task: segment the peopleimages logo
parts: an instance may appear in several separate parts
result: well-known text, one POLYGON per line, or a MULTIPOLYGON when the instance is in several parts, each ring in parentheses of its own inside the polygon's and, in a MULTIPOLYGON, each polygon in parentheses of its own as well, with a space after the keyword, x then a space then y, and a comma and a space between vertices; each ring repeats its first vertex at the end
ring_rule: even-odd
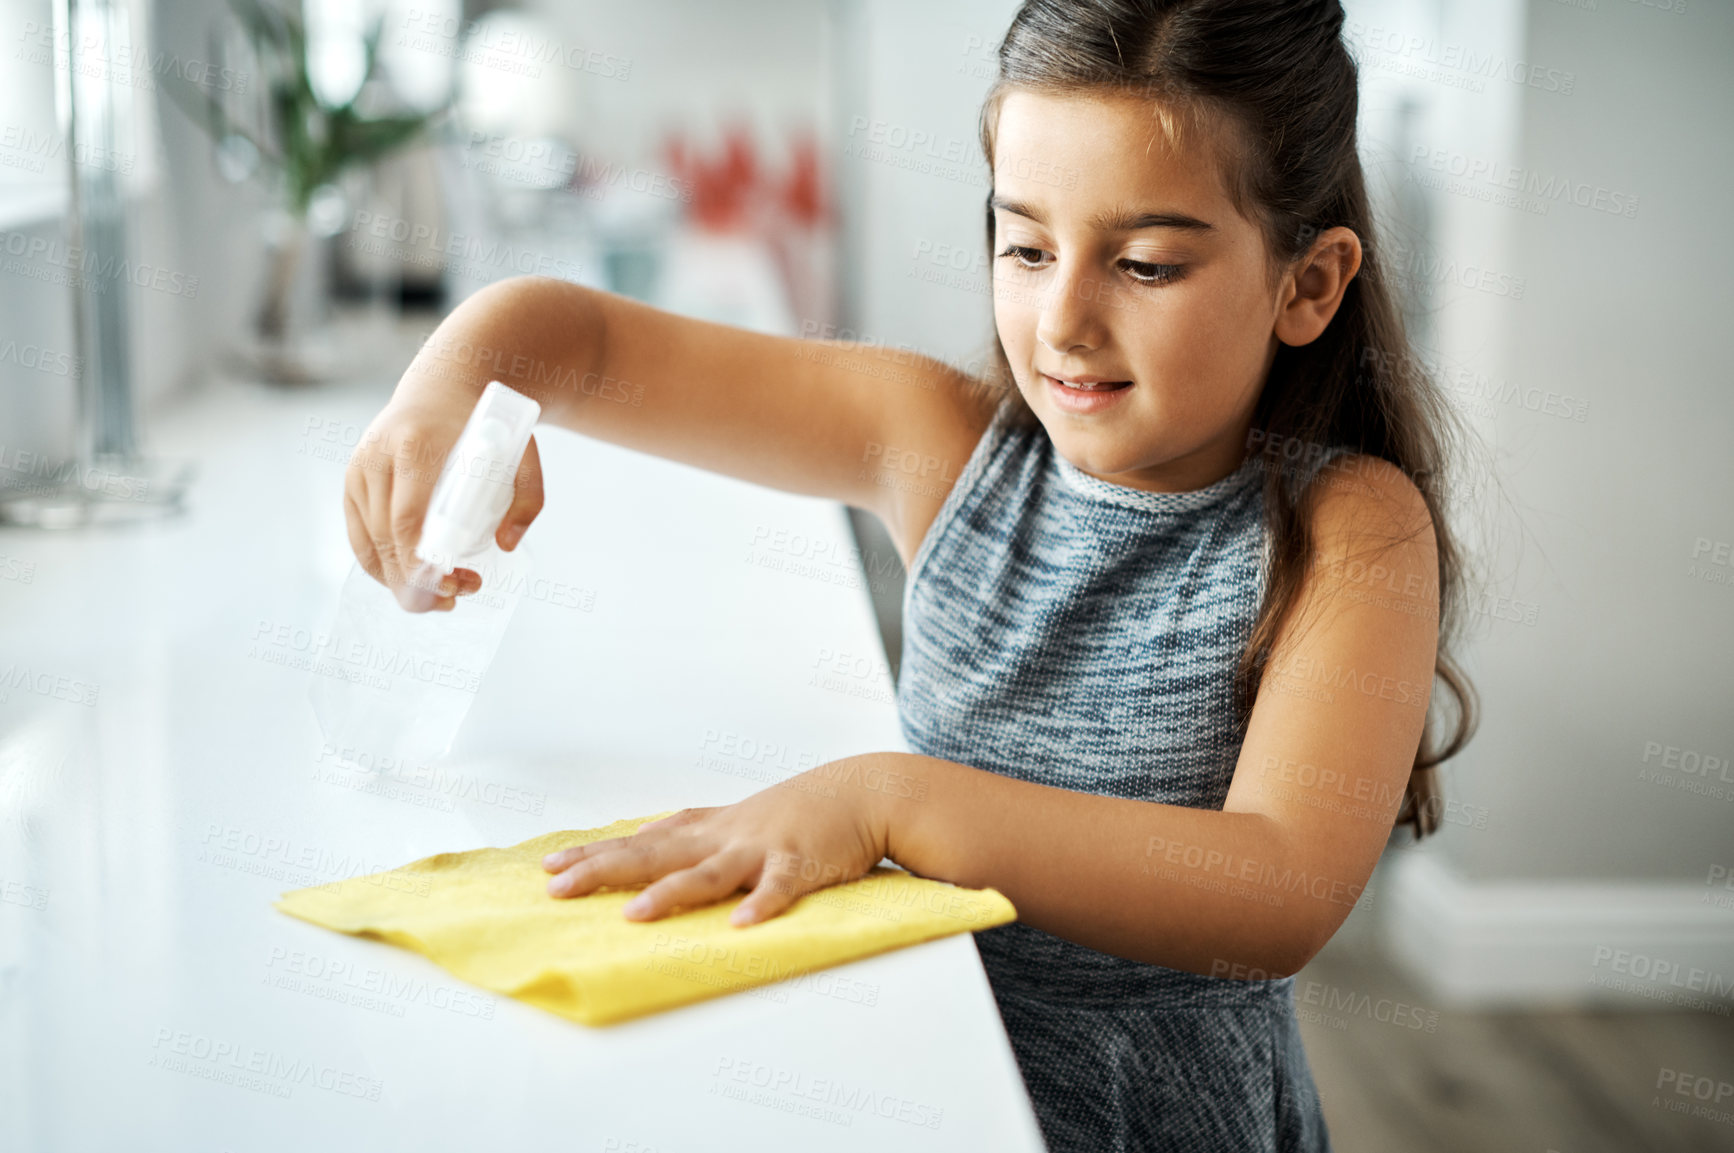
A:
POLYGON ((481 672, 451 663, 405 648, 380 646, 364 640, 261 618, 255 625, 248 655, 254 659, 359 683, 390 691, 394 678, 407 677, 431 685, 472 693, 479 691, 481 672))
POLYGON ((384 1086, 381 1080, 319 1062, 290 1056, 282 1052, 165 1026, 157 1029, 149 1064, 156 1068, 219 1081, 284 1097, 290 1096, 294 1086, 306 1085, 337 1094, 377 1102, 384 1086))
MULTIPOLYGON (((1452 72, 1473 83, 1453 85, 1482 92, 1486 80, 1502 81, 1569 96, 1575 88, 1575 72, 1513 58, 1492 50, 1478 50, 1472 46, 1349 19, 1344 26, 1345 39, 1369 52, 1379 52, 1407 67, 1398 70, 1431 79, 1441 79, 1452 72)), ((1392 64, 1362 53, 1362 64, 1391 68, 1392 64)))
MULTIPOLYGON (((66 139, 57 132, 37 132, 26 126, 13 124, 0 128, 0 165, 38 173, 45 172, 49 163, 61 161, 66 154, 66 139)), ((73 144, 72 155, 75 163, 81 167, 107 170, 130 176, 135 165, 133 156, 80 141, 73 144)))
POLYGON ((103 260, 80 246, 69 246, 54 238, 28 235, 22 232, 0 232, 0 253, 9 258, 4 264, 4 271, 32 275, 32 267, 59 270, 87 278, 79 287, 91 287, 100 291, 111 281, 188 298, 197 297, 199 279, 163 267, 112 256, 103 260))
POLYGON ((72 676, 12 663, 0 668, 0 704, 6 703, 14 693, 32 694, 93 708, 98 702, 99 686, 72 676))
MULTIPOLYGON (((1656 987, 1704 994, 1712 998, 1724 999, 1734 996, 1734 981, 1721 973, 1683 964, 1676 960, 1660 958, 1599 944, 1594 950, 1590 968, 1600 970, 1605 963, 1611 973, 1645 982, 1656 987)), ((1716 1010, 1726 1016, 1729 1007, 1723 1005, 1716 1010)), ((1608 980, 1597 982, 1611 987, 1618 987, 1608 980)))
POLYGON ((96 466, 86 466, 75 460, 61 461, 0 443, 0 493, 19 495, 51 493, 75 484, 92 493, 99 493, 116 500, 146 500, 150 492, 148 479, 120 475, 96 466))
POLYGON ((66 352, 52 350, 36 344, 6 340, 0 342, 0 365, 13 364, 25 369, 42 372, 59 377, 77 376, 82 368, 80 359, 66 352))
MULTIPOLYGON (((171 75, 211 92, 231 92, 240 96, 249 90, 249 74, 194 59, 182 60, 177 54, 159 50, 153 54, 138 48, 111 44, 98 34, 81 35, 78 44, 78 69, 83 75, 146 91, 155 91, 157 78, 171 75)), ((56 68, 69 69, 73 40, 68 32, 56 33, 52 27, 28 19, 23 24, 14 58, 38 65, 53 63, 56 68)))
POLYGON ((1533 198, 1530 202, 1514 202, 1513 206, 1543 214, 1551 204, 1563 200, 1570 204, 1611 215, 1635 218, 1639 207, 1639 197, 1598 184, 1518 166, 1449 149, 1416 144, 1411 153, 1408 172, 1421 184, 1471 196, 1476 185, 1484 185, 1487 190, 1533 198), (1461 188, 1445 180, 1447 176, 1463 183, 1461 188), (1437 175, 1427 180, 1428 172, 1437 175))
POLYGON ((427 224, 357 209, 350 229, 349 246, 361 254, 387 258, 407 265, 481 276, 502 273, 514 273, 574 280, 582 277, 583 268, 571 259, 551 255, 539 249, 491 240, 485 242, 477 236, 445 231, 427 224))
POLYGON ((405 14, 397 41, 398 45, 535 78, 541 77, 543 65, 583 72, 605 79, 627 81, 632 70, 633 60, 575 44, 568 44, 524 30, 473 20, 464 20, 444 12, 411 7, 405 14))
POLYGON ((910 172, 983 187, 988 183, 984 165, 978 166, 974 142, 963 138, 941 135, 929 130, 857 115, 851 118, 846 142, 840 155, 844 159, 859 158, 910 172))

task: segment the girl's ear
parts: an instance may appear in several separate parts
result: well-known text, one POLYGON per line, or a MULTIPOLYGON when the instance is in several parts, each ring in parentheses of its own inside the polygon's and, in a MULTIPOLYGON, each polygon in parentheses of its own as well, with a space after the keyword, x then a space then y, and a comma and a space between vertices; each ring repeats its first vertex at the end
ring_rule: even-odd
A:
POLYGON ((1322 232, 1305 255, 1299 259, 1285 275, 1281 284, 1274 334, 1282 343, 1293 346, 1307 345, 1321 335, 1338 309, 1344 293, 1360 267, 1363 252, 1358 236, 1350 229, 1338 226, 1322 232))

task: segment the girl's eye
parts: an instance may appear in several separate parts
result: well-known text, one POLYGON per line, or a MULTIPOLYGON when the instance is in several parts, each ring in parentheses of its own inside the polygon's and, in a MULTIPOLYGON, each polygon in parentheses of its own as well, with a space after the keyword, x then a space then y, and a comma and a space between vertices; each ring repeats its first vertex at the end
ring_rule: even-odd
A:
MULTIPOLYGON (((1137 283, 1149 285, 1162 285, 1178 279, 1184 270, 1180 265, 1130 260, 1121 260, 1120 265, 1137 283)), ((1048 253, 1032 246, 1010 245, 998 255, 1016 260, 1019 266, 1026 269, 1035 269, 1046 265, 1048 253)))
POLYGON ((1009 257, 1016 259, 1021 267, 1028 268, 1039 267, 1043 262, 1044 252, 1036 248, 1025 246, 1010 245, 999 255, 1003 258, 1009 257))
POLYGON ((1122 267, 1139 283, 1150 284, 1165 284, 1178 278, 1183 270, 1180 265, 1162 264, 1149 262, 1126 260, 1121 262, 1122 267))

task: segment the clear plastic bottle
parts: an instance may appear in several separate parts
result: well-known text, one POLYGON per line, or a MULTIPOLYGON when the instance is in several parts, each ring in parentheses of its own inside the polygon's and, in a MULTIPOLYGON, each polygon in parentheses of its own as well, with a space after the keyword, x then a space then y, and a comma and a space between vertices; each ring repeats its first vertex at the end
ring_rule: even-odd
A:
POLYGON ((512 502, 516 475, 541 407, 496 380, 486 387, 448 458, 432 495, 415 552, 418 567, 396 597, 355 564, 343 587, 329 641, 330 656, 313 675, 310 696, 326 745, 322 760, 373 771, 428 763, 448 753, 529 580, 531 557, 523 544, 509 554, 499 549, 493 538, 512 502), (460 597, 450 613, 428 612, 440 580, 460 566, 480 573, 483 584, 477 593, 460 597))

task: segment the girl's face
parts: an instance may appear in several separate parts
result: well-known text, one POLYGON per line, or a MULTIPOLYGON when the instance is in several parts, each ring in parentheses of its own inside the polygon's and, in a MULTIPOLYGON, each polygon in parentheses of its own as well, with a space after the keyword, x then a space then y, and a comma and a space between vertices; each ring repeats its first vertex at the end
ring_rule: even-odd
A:
POLYGON ((1148 101, 1115 96, 1055 95, 1013 90, 1001 103, 994 146, 995 323, 1020 391, 1062 454, 1081 470, 1113 483, 1163 492, 1196 489, 1228 475, 1242 462, 1253 410, 1278 344, 1277 325, 1287 291, 1271 282, 1262 232, 1233 208, 1214 157, 1196 137, 1179 153, 1167 141, 1148 101))

